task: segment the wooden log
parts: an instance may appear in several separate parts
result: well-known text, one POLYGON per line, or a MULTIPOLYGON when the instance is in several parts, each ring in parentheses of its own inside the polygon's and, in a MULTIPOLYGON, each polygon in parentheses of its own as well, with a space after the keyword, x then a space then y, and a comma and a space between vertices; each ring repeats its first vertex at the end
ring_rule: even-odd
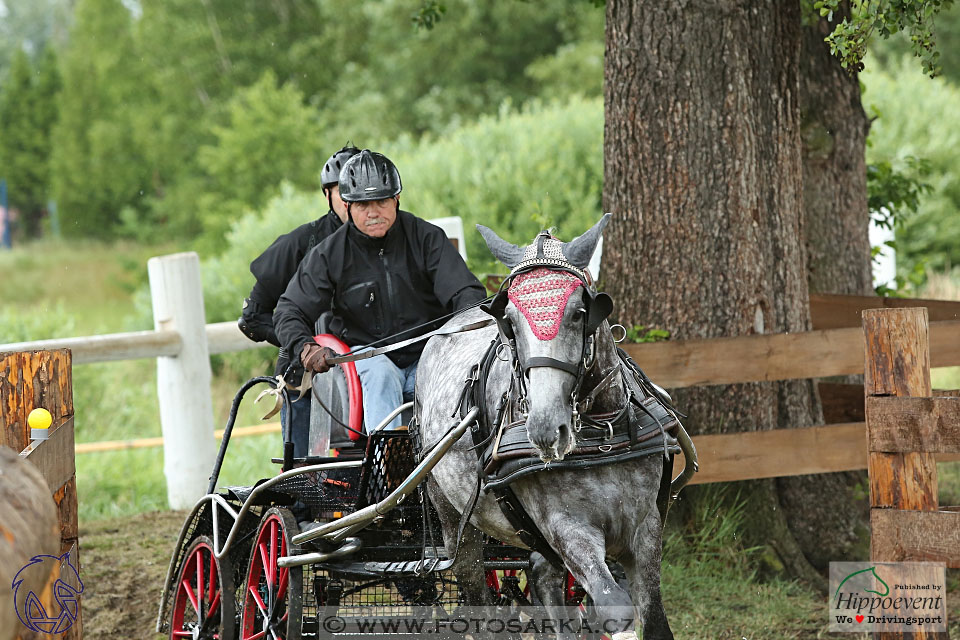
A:
MULTIPOLYGON (((931 395, 929 345, 926 308, 916 309, 865 310, 863 319, 866 349, 864 383, 866 396, 895 396, 899 397, 926 396, 931 395)), ((935 457, 928 453, 888 453, 871 450, 868 459, 870 482, 871 507, 921 510, 937 508, 937 478, 935 457)), ((872 438, 868 421, 868 442, 872 438)), ((886 558, 874 557, 881 561, 886 558)))
MULTIPOLYGON (((47 493, 52 493, 59 517, 60 552, 64 553, 77 544, 78 536, 77 501, 75 473, 71 468, 73 463, 73 421, 72 356, 68 349, 0 354, 0 415, 2 444, 13 449, 42 470, 44 479, 50 486, 47 493), (26 418, 32 410, 41 406, 51 413, 52 424, 47 441, 30 444, 30 429, 26 418)), ((71 640, 82 637, 82 622, 78 619, 68 631, 53 637, 71 640)), ((24 630, 23 640, 34 635, 24 630)), ((79 570, 79 554, 75 563, 79 570)))
POLYGON ((0 446, 5 446, 17 452, 22 450, 28 437, 26 433, 24 417, 22 410, 23 386, 23 377, 22 354, 18 353, 1 353, 0 358, 0 446))
POLYGON ((915 511, 880 509, 873 509, 871 513, 871 523, 872 535, 876 541, 872 544, 873 550, 884 555, 884 561, 910 561, 943 562, 950 568, 960 568, 960 512, 944 510, 930 511, 915 511))
POLYGON ((960 397, 934 397, 924 398, 902 397, 867 397, 866 410, 871 425, 869 446, 871 451, 893 452, 960 453, 960 397))
MULTIPOLYGON (((869 310, 862 312, 865 348, 864 380, 865 400, 869 408, 876 396, 911 397, 931 396, 930 369, 930 342, 927 308, 869 310)), ((903 540, 889 537, 894 532, 874 527, 874 523, 884 522, 886 512, 895 513, 905 510, 936 512, 938 504, 936 459, 933 454, 912 452, 890 453, 875 450, 872 416, 867 412, 868 465, 871 511, 871 561, 898 561, 890 546, 902 546, 903 540)), ((874 634, 876 640, 904 639, 907 634, 885 630, 874 634)), ((915 640, 927 640, 942 635, 917 631, 909 636, 915 640)))
POLYGON ((924 307, 928 309, 928 318, 930 322, 960 320, 960 302, 939 300, 883 297, 822 294, 810 293, 810 307, 812 326, 814 330, 822 330, 842 328, 861 327, 862 312, 866 309, 924 307))
POLYGON ((34 464, 44 477, 52 494, 58 491, 75 476, 75 460, 74 425, 72 415, 51 430, 48 440, 34 440, 19 454, 34 464))

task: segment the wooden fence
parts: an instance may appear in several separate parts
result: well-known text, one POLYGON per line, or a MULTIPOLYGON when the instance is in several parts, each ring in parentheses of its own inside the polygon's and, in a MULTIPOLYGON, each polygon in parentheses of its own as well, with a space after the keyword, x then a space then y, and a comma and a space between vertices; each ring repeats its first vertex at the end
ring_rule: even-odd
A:
MULTIPOLYGON (((0 345, 0 352, 35 349, 70 348, 76 364, 140 358, 157 358, 163 439, 82 445, 84 451, 164 445, 166 460, 178 460, 177 491, 168 472, 168 496, 172 507, 189 507, 203 490, 213 454, 214 421, 209 405, 209 355, 262 347, 244 337, 233 322, 204 325, 196 311, 203 308, 199 263, 195 253, 154 258, 149 262, 156 330, 111 335, 0 345), (186 474, 188 459, 193 460, 191 474, 186 474)), ((668 388, 805 378, 820 378, 864 373, 864 341, 860 321, 863 309, 920 306, 929 309, 931 366, 960 366, 960 302, 851 296, 811 295, 810 304, 813 331, 791 334, 774 334, 626 345, 626 349, 655 381, 668 388)), ((756 425, 753 431, 734 434, 695 436, 703 470, 693 478, 698 483, 831 472, 868 468, 862 388, 820 384, 827 424, 788 429, 771 429, 766 425, 756 425)), ((956 452, 935 453, 938 460, 960 460, 956 452)), ((243 429, 255 434, 278 429, 277 425, 243 429)))
MULTIPOLYGON (((78 524, 78 509, 75 472, 72 364, 70 350, 62 349, 53 351, 40 351, 9 353, 0 353, 0 446, 10 447, 38 468, 47 483, 58 509, 61 545, 60 553, 70 552, 72 562, 79 571, 78 524), (46 440, 31 441, 27 417, 34 408, 45 408, 51 413, 52 423, 46 440)), ((66 633, 48 636, 72 640, 82 638, 82 620, 78 608, 77 619, 66 633)), ((44 604, 47 611, 54 611, 51 592, 47 591, 41 596, 47 599, 44 604)))
MULTIPOLYGON (((951 568, 960 568, 960 507, 940 507, 938 502, 936 454, 960 454, 960 398, 957 393, 945 396, 932 391, 930 374, 932 341, 929 336, 926 308, 865 311, 863 322, 866 344, 864 387, 869 456, 868 469, 870 490, 871 560, 879 562, 923 561, 944 563, 951 568)), ((949 637, 947 633, 910 633, 915 640, 949 637)), ((904 638, 905 634, 882 631, 873 636, 882 640, 904 638)))

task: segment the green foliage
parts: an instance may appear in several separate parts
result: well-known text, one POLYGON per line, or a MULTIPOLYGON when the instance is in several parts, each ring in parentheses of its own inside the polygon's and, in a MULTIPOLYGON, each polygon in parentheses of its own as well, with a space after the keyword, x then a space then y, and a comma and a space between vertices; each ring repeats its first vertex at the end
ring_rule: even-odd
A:
MULTIPOLYGON (((898 32, 905 32, 909 35, 912 53, 921 59, 924 71, 932 76, 939 72, 939 53, 934 40, 933 21, 941 9, 952 5, 952 0, 851 0, 851 19, 844 18, 826 39, 830 46, 831 52, 839 58, 843 67, 861 71, 868 41, 874 33, 885 39, 898 32)), ((815 0, 813 7, 822 16, 833 22, 834 13, 839 13, 841 0, 815 0)))
POLYGON ((441 133, 509 101, 521 105, 537 95, 560 96, 575 92, 599 96, 602 13, 585 2, 509 3, 495 6, 464 0, 387 0, 373 4, 339 0, 321 3, 298 0, 142 0, 134 5, 120 0, 78 0, 69 47, 63 52, 63 115, 55 137, 53 184, 66 230, 74 235, 123 235, 144 241, 161 230, 167 237, 202 238, 199 248, 209 250, 240 211, 260 208, 275 192, 284 178, 303 188, 314 188, 318 163, 347 140, 373 148, 406 134, 441 133), (422 28, 410 23, 413 11, 422 28))
POLYGON ((906 167, 902 170, 895 169, 889 161, 879 161, 867 165, 867 177, 868 207, 872 218, 880 228, 893 229, 897 221, 917 212, 922 196, 931 191, 931 186, 922 179, 930 173, 930 162, 909 156, 902 160, 906 167))
POLYGON ((563 45, 554 53, 536 60, 526 68, 525 73, 541 87, 540 96, 544 99, 561 99, 571 95, 578 94, 589 97, 602 96, 603 85, 604 44, 601 40, 583 40, 563 45))
MULTIPOLYGON (((902 214, 902 222, 896 230, 898 274, 906 279, 925 258, 930 269, 941 270, 960 262, 960 178, 955 170, 960 164, 960 130, 948 125, 960 121, 960 89, 942 79, 928 79, 915 72, 909 59, 904 58, 892 72, 869 68, 863 75, 865 89, 864 100, 870 111, 881 114, 872 124, 867 152, 867 164, 882 168, 884 161, 892 165, 891 175, 902 174, 902 178, 887 182, 904 197, 882 195, 878 201, 893 202, 902 214), (916 214, 909 213, 917 200, 916 214), (922 163, 909 158, 925 158, 922 163)), ((883 176, 884 170, 874 170, 874 178, 883 176)), ((879 183, 874 179, 871 190, 879 183)))
POLYGON ((119 0, 79 0, 74 13, 75 23, 70 42, 62 57, 63 88, 60 100, 60 118, 53 134, 54 144, 51 163, 53 189, 66 235, 102 237, 111 235, 123 208, 137 204, 150 182, 142 146, 136 143, 136 131, 129 110, 140 103, 141 80, 145 75, 134 46, 130 13, 119 0))
POLYGON ((280 183, 285 180, 305 189, 316 186, 319 172, 327 156, 321 142, 324 125, 318 118, 316 110, 304 105, 302 93, 290 83, 277 88, 275 74, 268 70, 256 84, 236 92, 226 105, 228 125, 212 127, 217 143, 200 147, 198 161, 208 179, 206 188, 199 201, 199 207, 206 217, 204 228, 209 237, 221 238, 229 223, 247 208, 258 208, 279 190, 280 183))
MULTIPOLYGON (((941 10, 936 19, 936 44, 940 57, 939 61, 944 77, 955 83, 960 83, 960 9, 956 4, 941 10)), ((872 39, 868 44, 869 53, 883 66, 894 67, 898 65, 901 59, 912 52, 910 38, 902 32, 885 39, 872 39)))
POLYGON ((626 330, 626 339, 633 343, 650 343, 668 340, 670 336, 670 332, 664 329, 650 328, 640 325, 634 325, 626 330))
POLYGON ((384 150, 398 165, 404 180, 403 207, 424 218, 462 216, 466 232, 469 263, 476 273, 498 269, 478 233, 473 232, 475 223, 481 223, 494 229, 506 239, 517 244, 529 242, 543 227, 555 226, 558 237, 571 239, 595 223, 601 214, 603 109, 601 100, 573 97, 568 102, 549 105, 533 104, 517 110, 505 105, 497 116, 485 116, 440 138, 429 136, 414 144, 405 139, 386 146, 384 150))
POLYGON ((6 78, 11 61, 18 51, 24 51, 33 56, 44 50, 57 46, 65 39, 70 0, 3 0, 0 4, 0 84, 6 78))
POLYGON ((421 29, 431 30, 441 20, 446 11, 446 6, 434 0, 427 0, 413 15, 411 19, 414 25, 421 29))

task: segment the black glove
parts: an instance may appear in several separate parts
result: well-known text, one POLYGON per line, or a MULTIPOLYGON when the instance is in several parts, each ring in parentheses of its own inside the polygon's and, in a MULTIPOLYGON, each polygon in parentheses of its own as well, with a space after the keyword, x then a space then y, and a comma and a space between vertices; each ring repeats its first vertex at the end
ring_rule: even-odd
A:
POLYGON ((321 373, 327 372, 331 367, 327 360, 338 355, 333 349, 319 345, 314 342, 306 342, 301 350, 300 359, 302 364, 305 369, 321 373))

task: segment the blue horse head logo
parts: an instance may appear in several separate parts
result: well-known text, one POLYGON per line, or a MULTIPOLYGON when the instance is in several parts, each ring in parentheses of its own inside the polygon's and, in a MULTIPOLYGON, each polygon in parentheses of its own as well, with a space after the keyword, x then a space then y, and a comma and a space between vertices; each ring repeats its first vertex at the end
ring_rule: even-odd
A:
POLYGON ((59 634, 69 629, 77 618, 79 613, 79 597, 84 588, 78 572, 69 559, 69 552, 60 556, 38 555, 31 558, 30 562, 18 571, 11 585, 14 591, 17 615, 24 626, 33 631, 45 634, 59 634), (40 598, 33 590, 21 593, 20 588, 30 572, 41 572, 48 576, 51 572, 50 563, 56 563, 60 568, 59 576, 52 586, 52 596, 60 610, 46 611, 40 598))

